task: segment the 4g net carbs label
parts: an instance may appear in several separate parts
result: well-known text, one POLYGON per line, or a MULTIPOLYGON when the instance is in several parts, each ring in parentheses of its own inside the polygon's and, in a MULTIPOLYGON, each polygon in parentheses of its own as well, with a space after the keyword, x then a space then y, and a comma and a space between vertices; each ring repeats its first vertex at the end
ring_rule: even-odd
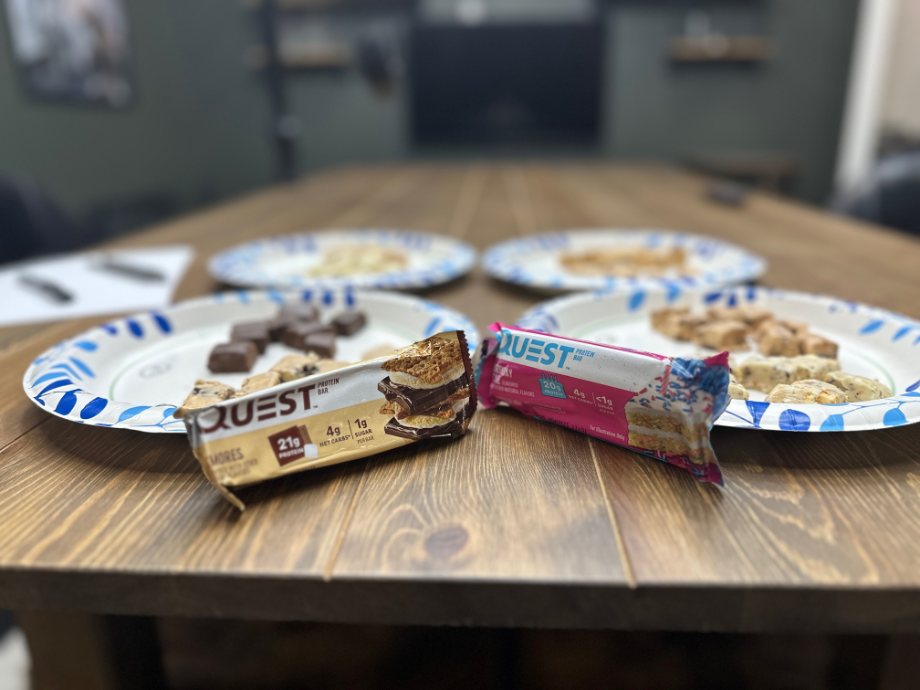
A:
POLYGON ((237 507, 243 509, 243 503, 228 490, 291 473, 353 460, 429 438, 456 437, 465 432, 476 405, 467 345, 461 332, 445 332, 411 345, 388 356, 293 381, 210 407, 186 419, 191 445, 208 479, 237 507))

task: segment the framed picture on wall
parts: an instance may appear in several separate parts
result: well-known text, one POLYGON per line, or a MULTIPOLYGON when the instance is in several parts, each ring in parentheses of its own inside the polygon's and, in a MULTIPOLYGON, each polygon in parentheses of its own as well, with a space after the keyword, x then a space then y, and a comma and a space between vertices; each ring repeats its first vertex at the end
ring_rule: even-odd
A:
POLYGON ((129 66, 131 53, 128 20, 123 0, 4 0, 13 59, 27 89, 38 97, 122 107, 130 101, 133 89, 129 66))

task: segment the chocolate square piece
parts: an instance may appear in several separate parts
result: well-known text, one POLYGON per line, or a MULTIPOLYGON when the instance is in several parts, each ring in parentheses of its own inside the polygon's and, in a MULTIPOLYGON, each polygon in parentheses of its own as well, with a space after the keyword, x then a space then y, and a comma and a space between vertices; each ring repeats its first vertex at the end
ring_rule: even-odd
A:
POLYGON ((315 352, 319 357, 330 359, 334 358, 336 350, 336 337, 334 332, 329 331, 327 332, 317 332, 306 336, 303 340, 303 349, 307 352, 315 352))
POLYGON ((286 345, 290 347, 303 350, 306 349, 304 345, 305 339, 310 336, 320 334, 327 334, 334 337, 335 333, 334 327, 317 322, 302 322, 289 324, 282 337, 282 342, 286 345))
POLYGON ((317 321, 320 317, 319 309, 311 303, 305 302, 293 303, 283 305, 278 315, 282 319, 290 321, 317 321))
POLYGON ((250 370, 258 355, 258 350, 255 344, 249 341, 242 341, 218 344, 211 351, 208 362, 208 368, 213 373, 225 373, 246 372, 250 370))
POLYGON ((331 324, 338 335, 350 336, 358 332, 366 325, 367 319, 365 314, 360 311, 347 311, 339 314, 331 320, 331 324))
POLYGON ((279 316, 266 322, 270 341, 273 342, 278 342, 282 340, 284 332, 294 321, 279 316))
POLYGON ((233 324, 230 337, 231 342, 249 341, 255 345, 260 353, 264 352, 270 340, 268 322, 262 321, 253 321, 233 324))

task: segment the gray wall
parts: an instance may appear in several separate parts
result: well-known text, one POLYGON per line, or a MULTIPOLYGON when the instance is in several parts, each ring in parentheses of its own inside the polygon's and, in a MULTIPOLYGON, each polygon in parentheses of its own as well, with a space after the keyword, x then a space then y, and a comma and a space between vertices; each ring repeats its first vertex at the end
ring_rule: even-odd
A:
POLYGON ((0 170, 31 176, 78 217, 97 204, 146 194, 154 189, 162 191, 183 208, 268 183, 271 169, 267 102, 261 85, 243 64, 243 50, 250 42, 250 30, 239 4, 225 0, 155 0, 127 0, 132 32, 136 81, 135 100, 121 111, 88 105, 36 101, 26 93, 12 66, 5 10, 0 15, 0 170))
MULTIPOLYGON (((244 65, 243 52, 258 39, 255 26, 239 3, 222 0, 128 0, 136 62, 136 99, 126 110, 36 102, 27 97, 15 76, 7 45, 0 46, 0 170, 30 173, 77 214, 101 202, 162 190, 184 208, 270 183, 273 172, 268 103, 261 79, 244 65)), ((751 68, 712 66, 674 68, 665 57, 669 39, 682 31, 687 4, 665 0, 618 0, 606 4, 605 19, 610 38, 605 73, 606 108, 602 152, 612 157, 678 160, 699 151, 777 152, 794 154, 803 165, 797 193, 804 198, 823 203, 830 189, 858 0, 766 0, 715 4, 712 13, 716 29, 767 34, 776 54, 765 64, 751 68)), ((390 98, 379 98, 352 68, 339 72, 294 74, 290 79, 290 104, 303 123, 298 148, 303 171, 351 162, 398 160, 411 156, 407 86, 403 82, 390 98)), ((410 21, 404 13, 354 17, 340 22, 343 32, 353 36, 365 32, 403 43, 410 21)), ((8 41, 4 13, 0 12, 0 42, 8 41)))
POLYGON ((796 190, 799 196, 822 204, 829 196, 850 60, 850 52, 858 0, 766 0, 761 3, 718 6, 711 12, 715 26, 721 31, 758 32, 761 28, 772 44, 773 55, 767 62, 753 66, 708 65, 674 66, 665 57, 669 39, 683 30, 684 9, 668 3, 632 3, 612 8, 607 18, 609 45, 606 84, 607 107, 605 150, 617 156, 680 159, 697 151, 766 152, 790 154, 799 160, 801 171, 796 190))

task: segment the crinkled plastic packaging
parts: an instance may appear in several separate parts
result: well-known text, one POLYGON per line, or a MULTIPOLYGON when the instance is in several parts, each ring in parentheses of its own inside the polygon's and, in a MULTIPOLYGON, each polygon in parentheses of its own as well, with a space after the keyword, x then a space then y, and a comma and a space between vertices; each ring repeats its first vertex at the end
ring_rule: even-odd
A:
POLYGON ((476 395, 468 349, 463 332, 453 331, 435 335, 391 354, 324 373, 319 373, 218 404, 185 417, 190 443, 206 476, 230 502, 242 510, 245 505, 229 488, 253 484, 284 475, 358 459, 426 439, 455 438, 465 433, 476 408, 476 395))
POLYGON ((554 423, 630 449, 684 469, 702 481, 723 484, 721 471, 710 441, 710 427, 727 405, 729 376, 727 351, 705 359, 676 358, 497 324, 490 326, 496 335, 484 342, 477 373, 477 389, 484 409, 505 404, 526 415, 554 423))

